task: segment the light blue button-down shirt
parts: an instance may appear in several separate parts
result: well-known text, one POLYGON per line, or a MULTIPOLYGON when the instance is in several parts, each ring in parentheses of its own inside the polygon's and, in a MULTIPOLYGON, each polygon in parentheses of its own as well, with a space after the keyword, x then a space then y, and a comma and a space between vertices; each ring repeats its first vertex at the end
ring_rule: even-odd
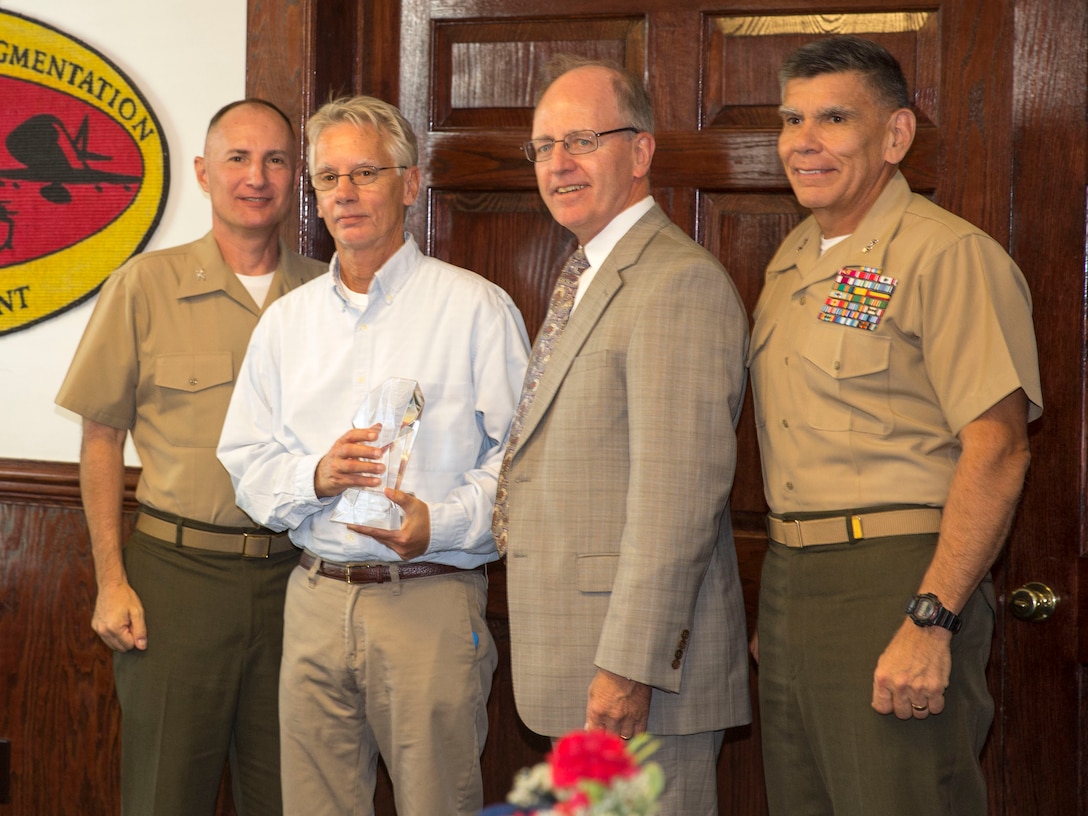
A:
POLYGON ((495 488, 509 425, 519 397, 528 357, 528 336, 519 311, 505 291, 478 275, 423 255, 410 235, 403 246, 377 273, 369 289, 369 302, 364 311, 349 302, 340 279, 338 257, 334 257, 328 273, 271 305, 254 331, 223 427, 217 454, 234 481, 239 505, 257 522, 276 530, 289 529, 294 543, 328 560, 400 562, 398 555, 375 540, 348 530, 345 524, 329 520, 336 498, 318 498, 313 487, 316 464, 351 426, 354 415, 369 393, 392 376, 418 381, 426 404, 401 488, 429 504, 431 539, 427 552, 416 560, 470 568, 498 558, 490 529, 495 488))

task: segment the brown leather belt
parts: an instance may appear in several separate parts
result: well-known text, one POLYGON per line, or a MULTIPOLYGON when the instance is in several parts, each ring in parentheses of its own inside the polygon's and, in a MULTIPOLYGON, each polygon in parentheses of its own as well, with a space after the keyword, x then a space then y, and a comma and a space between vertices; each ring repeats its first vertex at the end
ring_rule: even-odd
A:
POLYGON ((286 532, 278 533, 262 528, 235 528, 231 531, 217 532, 193 527, 189 521, 180 517, 175 520, 170 520, 150 514, 148 509, 141 507, 135 526, 136 530, 163 541, 171 542, 178 546, 251 558, 266 558, 271 554, 284 552, 295 549, 286 532))
MULTIPOLYGON (((389 566, 380 564, 340 564, 321 559, 305 550, 300 559, 300 567, 310 569, 316 561, 321 561, 317 571, 320 575, 351 584, 384 583, 393 580, 389 566)), ((457 573, 483 572, 483 567, 465 569, 443 564, 420 562, 407 562, 396 566, 396 572, 399 579, 408 579, 457 573)))
POLYGON ((767 520, 767 531, 770 539, 785 546, 795 548, 845 543, 880 537, 905 535, 930 534, 939 532, 941 520, 941 508, 920 507, 798 520, 785 520, 768 515, 767 520))

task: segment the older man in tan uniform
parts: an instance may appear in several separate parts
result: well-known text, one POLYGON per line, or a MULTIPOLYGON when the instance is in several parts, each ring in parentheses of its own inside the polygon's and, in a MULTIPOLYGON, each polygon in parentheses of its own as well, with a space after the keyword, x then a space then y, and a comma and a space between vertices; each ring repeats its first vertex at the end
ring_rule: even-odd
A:
POLYGON ((212 814, 225 761, 230 756, 236 810, 263 815, 281 813, 277 712, 277 687, 282 635, 282 607, 287 578, 299 558, 286 535, 260 529, 236 506, 232 482, 214 455, 219 433, 248 340, 265 305, 323 271, 324 265, 289 252, 279 233, 290 203, 295 174, 296 141, 288 119, 268 102, 249 100, 224 107, 211 121, 203 155, 195 160, 196 177, 212 202, 212 231, 195 243, 140 255, 107 280, 56 402, 82 416, 81 486, 95 562, 98 593, 92 625, 114 654, 115 681, 122 710, 122 813, 135 816, 212 814), (123 443, 130 430, 141 462, 136 530, 122 550, 123 443))
POLYGON ((902 72, 886 49, 855 37, 836 37, 802 47, 784 65, 779 154, 799 202, 814 213, 789 235, 770 264, 755 319, 749 357, 768 504, 770 546, 764 563, 759 614, 760 706, 770 816, 911 816, 918 813, 984 816, 987 796, 978 757, 994 712, 985 679, 996 602, 988 571, 1006 537, 1028 463, 1026 423, 1042 411, 1029 291, 1021 272, 997 243, 976 228, 912 192, 897 167, 913 140, 915 124, 902 72))

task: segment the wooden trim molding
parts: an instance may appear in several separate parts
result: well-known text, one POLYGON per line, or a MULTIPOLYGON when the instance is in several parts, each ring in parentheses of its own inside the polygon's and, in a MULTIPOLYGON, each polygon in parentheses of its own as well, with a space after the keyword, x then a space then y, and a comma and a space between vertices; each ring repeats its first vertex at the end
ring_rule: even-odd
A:
MULTIPOLYGON (((0 504, 29 504, 80 509, 81 505, 78 464, 18 459, 0 459, 0 504)), ((135 488, 139 478, 140 468, 126 467, 125 473, 124 511, 136 510, 135 488)))

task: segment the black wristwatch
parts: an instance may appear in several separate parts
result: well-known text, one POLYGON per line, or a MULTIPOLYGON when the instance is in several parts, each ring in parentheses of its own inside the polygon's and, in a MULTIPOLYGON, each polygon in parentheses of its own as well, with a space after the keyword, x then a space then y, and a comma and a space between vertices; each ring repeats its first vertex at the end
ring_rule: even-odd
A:
POLYGON ((942 606, 936 595, 930 593, 916 594, 906 606, 905 612, 917 626, 922 627, 938 626, 946 629, 954 634, 958 632, 962 626, 962 622, 959 616, 942 606))

